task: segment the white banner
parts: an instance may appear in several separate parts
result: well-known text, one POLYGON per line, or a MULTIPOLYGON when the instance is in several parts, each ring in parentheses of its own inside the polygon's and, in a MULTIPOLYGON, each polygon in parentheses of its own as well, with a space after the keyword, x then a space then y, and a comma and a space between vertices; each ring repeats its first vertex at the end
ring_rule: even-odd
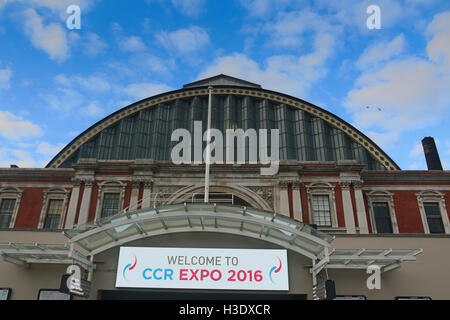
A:
POLYGON ((163 288, 186 289, 213 289, 236 290, 268 290, 285 291, 289 290, 287 255, 286 250, 244 249, 214 249, 192 248, 157 248, 135 247, 121 247, 120 251, 116 281, 116 287, 133 288, 163 288))

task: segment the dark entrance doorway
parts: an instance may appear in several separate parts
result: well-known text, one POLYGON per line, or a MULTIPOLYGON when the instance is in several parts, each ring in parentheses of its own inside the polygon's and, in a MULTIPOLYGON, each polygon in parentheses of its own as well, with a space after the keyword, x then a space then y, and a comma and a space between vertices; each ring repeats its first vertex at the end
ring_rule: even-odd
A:
POLYGON ((304 294, 271 293, 271 292, 266 293, 254 292, 224 292, 202 291, 143 291, 121 290, 99 290, 99 300, 306 300, 308 295, 304 294))

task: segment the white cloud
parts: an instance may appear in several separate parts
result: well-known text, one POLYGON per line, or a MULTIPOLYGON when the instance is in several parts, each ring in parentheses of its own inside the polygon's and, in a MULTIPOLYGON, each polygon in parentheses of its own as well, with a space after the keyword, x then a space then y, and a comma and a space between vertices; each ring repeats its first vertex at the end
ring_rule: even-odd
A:
POLYGON ((40 142, 38 146, 36 151, 40 154, 49 157, 54 156, 62 150, 65 146, 65 144, 61 143, 59 143, 55 145, 53 145, 47 142, 40 142))
POLYGON ((83 51, 86 55, 90 57, 94 57, 98 55, 103 52, 107 47, 108 49, 108 44, 100 38, 100 36, 94 33, 90 32, 89 32, 84 36, 82 38, 81 46, 83 50, 83 51))
POLYGON ((25 138, 34 138, 38 137, 42 135, 42 129, 37 125, 11 113, 7 111, 0 111, 0 135, 6 138, 14 141, 25 138))
POLYGON ((68 77, 62 74, 58 74, 55 78, 56 83, 64 86, 78 89, 82 88, 90 91, 102 93, 103 92, 108 92, 111 88, 110 82, 99 76, 92 75, 84 77, 80 76, 72 76, 68 77))
POLYGON ((67 41, 67 35, 63 25, 56 23, 52 23, 45 25, 41 16, 33 9, 28 9, 24 12, 25 20, 25 32, 35 47, 44 51, 50 56, 50 59, 60 62, 66 60, 69 55, 69 47, 67 41))
POLYGON ((261 84, 264 88, 287 93, 301 97, 306 98, 311 87, 314 83, 325 76, 327 72, 325 65, 327 60, 332 55, 335 39, 332 35, 324 33, 317 34, 313 42, 313 51, 309 53, 299 56, 289 55, 277 55, 267 58, 261 66, 254 60, 243 54, 237 53, 231 55, 219 57, 210 65, 205 68, 198 76, 199 79, 216 75, 221 73, 240 78, 253 82, 261 84))
POLYGON ((246 8, 250 16, 253 17, 263 18, 268 16, 273 13, 283 9, 293 1, 289 0, 279 0, 275 1, 271 0, 240 0, 241 4, 246 8))
POLYGON ((86 107, 82 109, 83 113, 89 117, 96 118, 101 116, 105 114, 105 110, 103 108, 99 107, 97 102, 90 102, 87 107, 86 107))
POLYGON ((3 69, 0 69, 0 90, 3 89, 9 89, 10 87, 10 80, 12 76, 12 69, 9 67, 7 67, 3 69))
POLYGON ((91 9, 94 4, 100 0, 0 0, 0 10, 8 4, 16 3, 25 5, 29 8, 41 8, 50 10, 54 13, 56 13, 60 16, 62 20, 65 20, 67 16, 66 12, 66 8, 71 5, 78 5, 83 13, 91 9))
POLYGON ((181 14, 186 15, 192 17, 197 17, 203 12, 206 7, 206 1, 204 0, 173 0, 171 1, 173 5, 181 14))
POLYGON ((412 157, 416 157, 424 154, 424 152, 422 144, 418 144, 420 143, 417 144, 416 143, 410 153, 411 158, 412 157))
POLYGON ((127 86, 123 91, 129 96, 139 100, 156 95, 162 93, 174 90, 174 89, 167 85, 159 83, 135 83, 127 86))
POLYGON ((310 33, 331 35, 336 39, 341 32, 341 27, 331 24, 326 17, 320 15, 308 9, 304 9, 299 11, 282 12, 278 14, 273 22, 267 22, 263 27, 263 31, 269 35, 270 39, 269 44, 274 48, 302 49, 302 45, 305 40, 305 37, 310 33))
POLYGON ((431 60, 436 63, 440 64, 450 72, 450 10, 436 15, 433 20, 429 25, 427 29, 427 34, 432 37, 431 41, 427 44, 427 52, 431 60))
POLYGON ((126 37, 120 37, 118 40, 118 44, 120 49, 125 52, 133 52, 142 51, 146 50, 146 46, 140 37, 134 36, 130 36, 126 37))
POLYGON ((81 106, 84 101, 84 97, 77 91, 70 88, 57 88, 54 93, 46 94, 41 94, 40 96, 47 104, 51 108, 57 111, 66 112, 77 108, 81 106))
POLYGON ((156 36, 157 42, 163 46, 168 51, 176 55, 187 55, 198 51, 210 44, 210 38, 207 31, 197 26, 192 26, 186 29, 181 29, 171 32, 164 31, 160 31, 156 36))
POLYGON ((368 47, 358 59, 355 65, 359 68, 362 69, 375 66, 380 63, 387 61, 397 56, 403 52, 405 45, 405 39, 403 34, 400 34, 391 41, 389 42, 378 42, 374 45, 368 47))
POLYGON ((433 20, 429 25, 429 33, 432 38, 428 43, 427 50, 430 59, 419 57, 410 56, 399 59, 391 59, 380 65, 377 69, 365 72, 355 81, 355 86, 348 94, 344 103, 355 115, 356 125, 376 132, 398 136, 407 130, 418 129, 448 116, 450 110, 449 106, 450 96, 450 67, 448 63, 450 56, 448 31, 450 33, 450 25, 444 22, 450 13, 446 12, 435 16, 433 20), (371 106, 370 110, 364 107, 371 106), (375 112, 378 107, 381 111, 375 112))
POLYGON ((38 165, 33 159, 32 155, 28 152, 24 150, 7 148, 0 148, 0 167, 9 168, 13 164, 18 166, 21 168, 36 168, 38 165))

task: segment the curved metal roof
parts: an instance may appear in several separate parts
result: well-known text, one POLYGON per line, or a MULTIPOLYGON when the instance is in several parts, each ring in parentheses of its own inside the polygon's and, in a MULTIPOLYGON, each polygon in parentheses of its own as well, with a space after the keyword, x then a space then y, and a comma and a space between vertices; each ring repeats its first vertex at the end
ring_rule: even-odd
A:
POLYGON ((80 158, 94 158, 100 160, 132 160, 145 158, 160 161, 170 161, 170 150, 176 143, 170 141, 171 131, 180 128, 188 129, 192 134, 194 121, 203 121, 204 131, 206 126, 208 89, 204 85, 211 85, 211 81, 216 85, 213 90, 213 104, 212 127, 224 131, 228 129, 280 129, 280 160, 321 161, 356 160, 368 170, 400 170, 396 163, 379 147, 361 132, 335 115, 312 104, 294 97, 252 86, 235 78, 218 76, 209 81, 200 81, 187 85, 182 89, 162 94, 139 101, 116 112, 96 123, 73 140, 48 164, 47 168, 69 167, 80 158))
POLYGON ((189 204, 184 203, 120 213, 114 216, 80 226, 65 232, 71 243, 76 244, 87 251, 90 256, 95 255, 112 248, 137 240, 163 234, 189 232, 210 232, 240 235, 270 242, 299 253, 314 260, 321 254, 324 249, 330 247, 330 243, 335 237, 316 230, 300 222, 277 214, 256 209, 230 205, 222 205, 209 203, 189 204))

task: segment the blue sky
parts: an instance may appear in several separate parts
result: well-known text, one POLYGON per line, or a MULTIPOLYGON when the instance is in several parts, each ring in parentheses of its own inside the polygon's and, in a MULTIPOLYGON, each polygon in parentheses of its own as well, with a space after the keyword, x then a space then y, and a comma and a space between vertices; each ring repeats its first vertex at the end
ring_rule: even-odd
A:
POLYGON ((105 116, 131 103, 152 95, 179 88, 184 84, 209 76, 224 73, 261 84, 264 88, 287 93, 315 104, 341 117, 355 126, 375 141, 405 170, 426 170, 421 143, 423 137, 432 135, 436 139, 444 169, 450 170, 450 131, 447 126, 450 110, 450 2, 443 0, 346 0, 340 1, 270 0, 231 0, 227 1, 177 0, 108 1, 104 0, 0 0, 0 168, 15 164, 21 167, 42 167, 77 135, 105 116), (69 30, 66 25, 67 7, 74 4, 81 8, 81 30, 69 30), (370 15, 366 12, 368 5, 378 5, 381 10, 381 29, 367 29, 366 22, 370 15))

